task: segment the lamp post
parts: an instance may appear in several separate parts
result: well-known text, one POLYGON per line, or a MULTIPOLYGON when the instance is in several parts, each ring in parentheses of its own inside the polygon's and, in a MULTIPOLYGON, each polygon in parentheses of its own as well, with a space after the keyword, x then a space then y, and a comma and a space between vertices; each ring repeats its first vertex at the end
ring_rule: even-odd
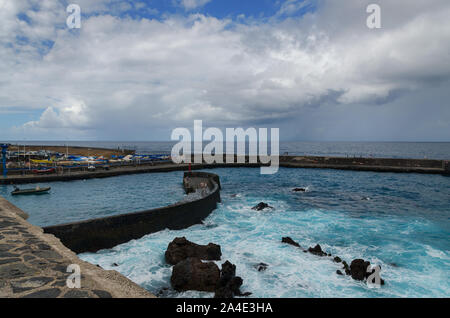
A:
POLYGON ((5 179, 7 176, 6 159, 6 153, 9 146, 9 144, 0 144, 0 146, 2 149, 2 157, 3 175, 5 179))

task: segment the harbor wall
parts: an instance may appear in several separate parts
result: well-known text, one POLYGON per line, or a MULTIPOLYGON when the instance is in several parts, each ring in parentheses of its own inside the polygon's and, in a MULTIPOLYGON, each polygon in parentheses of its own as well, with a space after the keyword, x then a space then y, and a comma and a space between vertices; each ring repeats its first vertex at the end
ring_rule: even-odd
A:
MULTIPOLYGON (((306 168, 329 169, 363 171, 405 173, 438 174, 449 175, 449 161, 441 160, 417 159, 394 159, 372 158, 349 158, 327 157, 293 156, 280 156, 280 167, 295 168, 306 168)), ((96 178, 105 178, 124 175, 146 173, 158 173, 176 171, 186 171, 190 167, 186 164, 161 163, 157 164, 127 165, 113 167, 109 170, 85 171, 73 171, 62 174, 34 175, 10 175, 6 178, 0 178, 0 184, 11 184, 43 183, 47 182, 81 180, 96 178)), ((248 158, 245 159, 246 163, 224 164, 192 164, 190 169, 195 170, 221 168, 254 167, 261 167, 259 163, 253 164, 248 162, 248 158)))
POLYGON ((175 230, 181 230, 200 223, 215 209, 221 200, 220 195, 220 181, 218 175, 206 173, 186 172, 184 178, 194 178, 203 180, 208 184, 209 190, 207 194, 196 199, 182 202, 169 206, 152 210, 78 222, 48 227, 44 227, 44 232, 55 235, 67 247, 76 253, 91 252, 96 252, 103 249, 107 249, 127 242, 134 239, 139 239, 146 235, 166 229, 175 230))

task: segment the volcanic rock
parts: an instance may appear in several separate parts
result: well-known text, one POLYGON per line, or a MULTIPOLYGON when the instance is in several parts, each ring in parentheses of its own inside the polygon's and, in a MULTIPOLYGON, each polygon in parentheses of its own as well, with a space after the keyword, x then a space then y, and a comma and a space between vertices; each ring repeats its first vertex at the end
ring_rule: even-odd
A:
POLYGON ((214 292, 219 281, 220 277, 220 270, 216 264, 212 262, 203 263, 199 258, 189 258, 179 262, 173 267, 171 279, 171 284, 174 289, 179 292, 191 290, 197 291, 214 292))
POLYGON ((252 294, 250 293, 241 294, 240 287, 242 286, 243 282, 242 278, 236 276, 236 266, 232 264, 227 260, 222 266, 221 272, 220 274, 220 278, 215 291, 215 298, 222 298, 220 299, 228 298, 232 298, 235 296, 248 296, 252 294))
POLYGON ((309 247, 308 252, 309 252, 314 255, 321 256, 321 257, 324 256, 328 256, 328 254, 322 251, 321 247, 318 243, 314 248, 309 247))
POLYGON ((205 246, 203 245, 198 245, 189 241, 184 237, 180 238, 177 238, 169 244, 168 248, 165 254, 165 258, 167 263, 171 265, 175 265, 180 262, 188 258, 198 258, 202 260, 220 260, 222 255, 220 246, 215 244, 211 243, 205 246))
POLYGON ((299 247, 300 248, 301 246, 291 238, 289 237, 283 237, 282 239, 282 243, 283 243, 295 246, 295 247, 299 247))
POLYGON ((266 271, 269 266, 269 265, 264 263, 260 263, 254 266, 256 270, 257 268, 258 272, 266 271))
POLYGON ((366 261, 362 259, 356 259, 354 260, 353 260, 350 266, 350 273, 353 279, 357 280, 362 281, 369 276, 369 273, 367 273, 367 269, 370 265, 370 262, 366 261))
POLYGON ((252 210, 261 211, 267 208, 269 208, 273 209, 273 207, 269 206, 269 205, 263 202, 260 203, 254 207, 253 206, 252 210))

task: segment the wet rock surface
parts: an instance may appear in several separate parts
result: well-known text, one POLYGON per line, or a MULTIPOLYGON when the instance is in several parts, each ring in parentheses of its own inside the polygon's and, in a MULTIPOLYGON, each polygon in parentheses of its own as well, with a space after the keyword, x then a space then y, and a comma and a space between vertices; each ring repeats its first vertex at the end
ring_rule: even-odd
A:
POLYGON ((240 289, 243 283, 243 278, 236 276, 236 266, 228 261, 226 261, 222 266, 220 274, 220 278, 218 283, 216 287, 215 294, 214 298, 226 299, 227 298, 233 298, 236 296, 248 296, 252 293, 242 293, 240 289))
POLYGON ((273 207, 272 207, 267 204, 263 202, 260 203, 252 208, 252 210, 258 211, 262 211, 266 209, 273 209, 273 207))
POLYGON ((220 246, 215 244, 211 243, 207 245, 199 245, 189 241, 184 237, 174 239, 169 245, 165 255, 166 262, 171 265, 175 265, 184 260, 188 258, 198 258, 202 260, 220 260, 222 255, 220 246))
POLYGON ((219 281, 220 277, 220 271, 217 265, 212 262, 203 263, 199 258, 188 258, 175 265, 172 270, 171 284, 174 289, 179 292, 193 290, 197 291, 214 292, 219 281))
POLYGON ((300 244, 294 241, 292 238, 288 237, 283 237, 282 239, 282 243, 288 244, 293 246, 301 248, 300 244))
MULTIPOLYGON (((222 265, 221 269, 213 262, 206 262, 209 260, 220 260, 221 254, 220 246, 212 243, 205 246, 199 245, 189 241, 184 238, 177 238, 169 244, 168 248, 165 254, 166 262, 171 265, 174 265, 172 269, 171 283, 172 289, 178 292, 194 291, 214 292, 216 298, 232 298, 236 296, 247 296, 252 293, 241 293, 240 288, 243 283, 243 278, 236 276, 236 266, 227 261, 222 265)), ((163 288, 157 295, 163 297, 171 291, 167 288, 163 288)), ((263 263, 257 265, 258 271, 263 271, 267 269, 268 265, 263 263)))
POLYGON ((269 266, 268 264, 262 263, 258 263, 260 264, 256 264, 254 267, 258 272, 262 272, 266 271, 269 266))
POLYGON ((328 254, 324 252, 319 244, 317 244, 314 248, 310 247, 308 250, 308 252, 314 255, 322 257, 327 256, 331 256, 331 254, 328 254))

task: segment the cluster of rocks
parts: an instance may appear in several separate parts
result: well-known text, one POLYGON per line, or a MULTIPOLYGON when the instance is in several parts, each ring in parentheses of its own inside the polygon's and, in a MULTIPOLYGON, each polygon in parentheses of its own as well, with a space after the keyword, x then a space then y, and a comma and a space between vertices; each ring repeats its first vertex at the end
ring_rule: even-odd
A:
MULTIPOLYGON (((368 269, 371 265, 369 261, 366 261, 362 259, 357 259, 353 260, 349 266, 347 262, 342 260, 340 257, 336 256, 332 259, 336 263, 342 263, 344 272, 346 276, 351 276, 354 280, 363 281, 369 279, 370 276, 375 273, 375 268, 370 271, 368 269)), ((307 250, 302 248, 299 243, 295 242, 292 238, 288 237, 282 238, 282 243, 288 244, 299 248, 303 250, 303 252, 308 253, 321 257, 332 257, 332 254, 324 252, 319 244, 314 247, 309 247, 307 250)), ((337 275, 344 275, 344 274, 341 270, 337 270, 337 275)), ((381 286, 385 284, 384 280, 380 279, 381 286)))
POLYGON ((185 237, 181 238, 177 238, 170 243, 165 254, 166 263, 173 265, 171 280, 171 284, 174 289, 179 292, 194 290, 194 291, 215 292, 215 298, 232 298, 235 296, 248 296, 252 293, 241 293, 240 288, 244 282, 241 277, 236 276, 236 266, 227 261, 223 264, 221 269, 213 262, 202 262, 205 261, 219 261, 222 255, 220 246, 212 243, 205 245, 199 245, 189 241, 185 237))

